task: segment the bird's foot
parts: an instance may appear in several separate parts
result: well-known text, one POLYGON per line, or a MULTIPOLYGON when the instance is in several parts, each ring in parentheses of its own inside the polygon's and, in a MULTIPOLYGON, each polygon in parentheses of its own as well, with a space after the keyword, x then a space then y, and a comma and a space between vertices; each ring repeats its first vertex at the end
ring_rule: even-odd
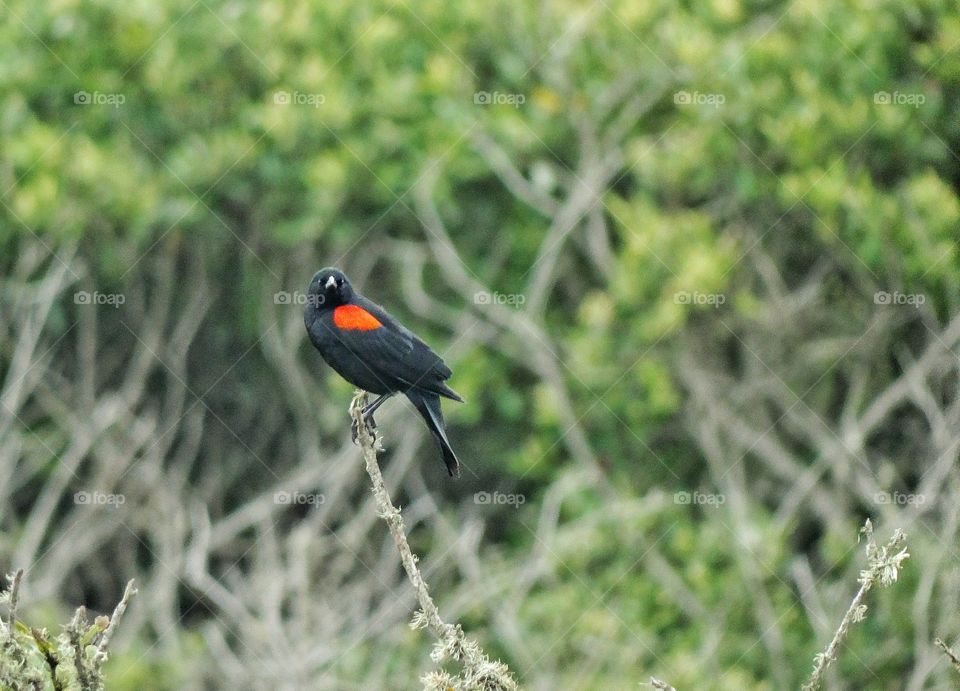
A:
MULTIPOLYGON (((358 443, 359 431, 357 423, 355 419, 351 424, 351 433, 352 443, 356 445, 358 443)), ((363 417, 366 425, 369 430, 374 431, 378 428, 372 414, 370 414, 363 417)))

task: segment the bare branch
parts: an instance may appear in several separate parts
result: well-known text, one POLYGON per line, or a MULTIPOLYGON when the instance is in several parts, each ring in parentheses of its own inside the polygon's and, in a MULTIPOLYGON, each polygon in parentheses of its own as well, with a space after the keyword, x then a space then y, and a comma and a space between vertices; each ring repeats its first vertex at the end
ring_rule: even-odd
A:
POLYGON ((861 586, 844 616, 833 638, 825 650, 816 656, 812 675, 802 687, 803 691, 814 691, 820 688, 826 669, 836 660, 838 652, 852 625, 863 620, 868 609, 864 602, 867 593, 875 585, 888 586, 897 581, 903 561, 909 557, 909 553, 901 547, 906 536, 898 528, 885 546, 879 547, 874 540, 872 523, 868 518, 861 532, 866 536, 867 544, 868 568, 861 572, 859 580, 861 586))
POLYGON ((941 638, 937 637, 934 641, 935 645, 940 648, 957 671, 960 671, 960 657, 954 652, 952 648, 945 643, 941 638))
POLYGON ((132 578, 126 585, 122 599, 115 608, 110 620, 109 624, 103 634, 98 646, 97 657, 100 662, 106 660, 108 647, 112 638, 115 633, 121 619, 125 613, 131 599, 138 592, 135 587, 135 583, 132 578))
MULTIPOLYGON (((24 573, 23 569, 17 569, 10 578, 9 603, 9 620, 7 634, 12 637, 16 629, 16 618, 19 595, 19 590, 22 578, 24 573)), ((2 620, 0 620, 0 625, 2 625, 2 620)))
POLYGON ((403 519, 399 509, 394 506, 386 488, 377 460, 377 450, 382 448, 367 426, 363 416, 363 409, 367 402, 367 394, 361 391, 354 397, 350 407, 350 413, 357 426, 358 438, 380 516, 385 520, 401 557, 401 561, 416 594, 420 609, 414 616, 411 627, 416 628, 430 627, 439 638, 431 657, 438 663, 450 657, 463 665, 462 675, 454 678, 444 671, 432 672, 422 678, 425 689, 432 690, 453 686, 464 691, 513 691, 518 688, 507 666, 499 661, 491 661, 476 642, 467 638, 459 624, 453 625, 443 621, 417 565, 418 558, 411 550, 406 537, 403 519))

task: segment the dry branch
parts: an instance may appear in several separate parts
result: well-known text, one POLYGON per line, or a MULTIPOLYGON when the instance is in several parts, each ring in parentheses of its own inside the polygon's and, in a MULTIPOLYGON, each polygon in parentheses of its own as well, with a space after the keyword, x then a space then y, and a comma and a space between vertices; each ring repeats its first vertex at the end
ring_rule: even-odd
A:
POLYGON ((946 644, 941 638, 937 637, 934 642, 942 651, 947 657, 950 662, 957 671, 960 671, 960 658, 949 645, 946 644))
POLYGON ((462 671, 456 677, 442 670, 430 672, 421 678, 426 690, 453 688, 457 691, 514 691, 518 687, 507 666, 499 661, 491 661, 476 642, 466 637, 459 624, 448 624, 443 621, 417 565, 418 557, 412 552, 406 537, 403 519, 399 509, 394 506, 386 488, 377 459, 377 451, 382 449, 379 441, 366 426, 362 411, 367 402, 367 394, 359 391, 350 405, 350 414, 357 426, 358 438, 380 517, 386 521, 408 577, 415 590, 420 609, 413 617, 411 628, 431 628, 438 639, 431 656, 438 664, 449 658, 461 663, 462 671))
POLYGON ((887 586, 895 582, 898 578, 903 561, 909 557, 909 553, 901 547, 906 536, 898 528, 885 546, 879 547, 874 540, 872 523, 868 518, 861 532, 866 536, 867 544, 868 567, 860 573, 859 581, 861 585, 827 648, 815 657, 813 673, 801 689, 805 691, 814 691, 820 688, 827 668, 836 660, 839 649, 853 624, 861 621, 865 618, 867 607, 864 602, 867 593, 874 585, 887 586))

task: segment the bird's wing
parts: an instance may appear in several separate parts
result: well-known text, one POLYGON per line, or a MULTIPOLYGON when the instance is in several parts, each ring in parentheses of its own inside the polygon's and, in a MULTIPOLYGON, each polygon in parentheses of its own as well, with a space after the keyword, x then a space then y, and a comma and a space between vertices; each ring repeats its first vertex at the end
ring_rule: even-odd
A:
POLYGON ((339 341, 357 355, 384 381, 395 379, 400 383, 432 390, 437 382, 449 378, 451 371, 437 354, 432 351, 424 342, 394 319, 379 306, 363 298, 354 304, 335 308, 333 318, 333 329, 339 341))
POLYGON ((379 305, 365 298, 361 298, 357 303, 385 325, 389 331, 394 331, 410 344, 405 360, 407 364, 415 368, 418 373, 428 372, 441 380, 447 380, 453 373, 439 355, 434 352, 425 342, 391 316, 386 310, 379 305))

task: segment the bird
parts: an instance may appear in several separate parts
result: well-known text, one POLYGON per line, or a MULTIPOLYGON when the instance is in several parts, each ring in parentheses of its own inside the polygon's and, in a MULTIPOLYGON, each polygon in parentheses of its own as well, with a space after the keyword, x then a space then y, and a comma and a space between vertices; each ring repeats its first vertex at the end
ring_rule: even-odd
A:
MULTIPOLYGON (((349 383, 378 397, 362 410, 363 419, 372 429, 377 427, 372 415, 391 396, 402 392, 420 414, 438 445, 449 476, 460 476, 460 463, 448 439, 441 407, 441 397, 463 403, 463 398, 445 383, 453 372, 425 342, 387 313, 385 309, 354 290, 346 275, 336 267, 327 267, 316 272, 309 283, 304 314, 305 326, 311 342, 328 365, 349 383)), ((354 421, 351 432, 355 444, 358 430, 354 421)))

